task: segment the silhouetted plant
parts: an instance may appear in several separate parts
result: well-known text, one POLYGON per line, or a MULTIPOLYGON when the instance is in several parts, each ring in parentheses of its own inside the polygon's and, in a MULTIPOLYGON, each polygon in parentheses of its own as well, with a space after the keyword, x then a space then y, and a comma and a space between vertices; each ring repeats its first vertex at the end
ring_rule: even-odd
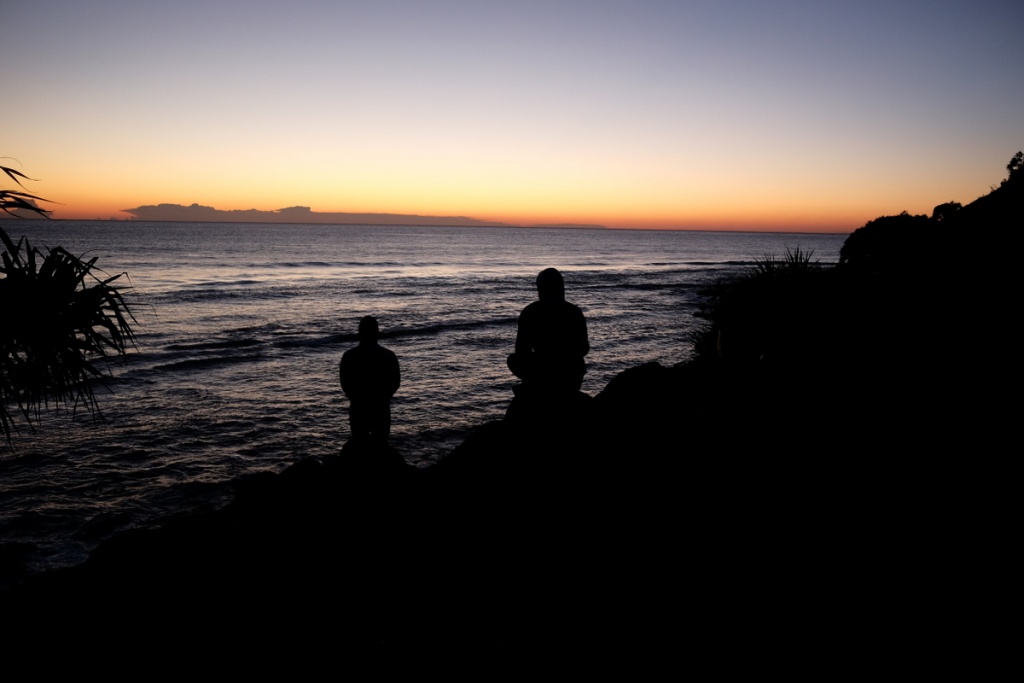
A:
POLYGON ((931 220, 937 222, 945 222, 950 220, 955 217, 958 212, 962 209, 962 203, 951 201, 946 203, 938 205, 933 209, 931 220))
MULTIPOLYGON (((37 206, 34 202, 47 200, 20 190, 11 190, 0 188, 0 210, 8 214, 17 216, 17 211, 29 211, 45 217, 50 212, 37 206)), ((15 169, 0 164, 0 170, 20 187, 24 188, 20 179, 32 180, 23 173, 15 169)))
MULTIPOLYGON (((122 358, 134 343, 134 335, 130 325, 135 319, 115 282, 125 273, 107 277, 95 264, 97 259, 83 260, 59 246, 41 251, 23 237, 16 243, 0 228, 2 248, 0 271, 0 430, 9 442, 15 426, 10 408, 15 405, 30 426, 40 410, 53 404, 74 409, 83 404, 94 416, 100 412, 89 380, 107 375, 111 358, 122 358), (97 368, 96 361, 106 364, 97 368)), ((16 209, 25 209, 45 216, 47 212, 30 202, 40 198, 18 191, 1 190, 0 208, 9 214, 16 209)), ((0 167, 2 171, 20 185, 17 177, 27 177, 12 169, 0 167)))
POLYGON ((1024 174, 1024 151, 1018 151, 1010 161, 1007 166, 1008 176, 1003 184, 1014 180, 1024 174))
POLYGON ((814 251, 802 251, 798 246, 793 250, 787 249, 784 257, 780 258, 773 255, 765 254, 761 259, 755 259, 754 271, 747 277, 792 277, 794 274, 820 270, 822 266, 816 261, 812 261, 814 251))
POLYGON ((818 335, 810 329, 820 327, 820 315, 827 307, 825 300, 831 291, 831 274, 834 269, 813 260, 813 251, 803 251, 798 248, 787 252, 782 259, 769 254, 757 260, 751 269, 737 277, 720 282, 707 291, 708 299, 698 316, 708 322, 691 339, 699 356, 706 358, 719 358, 741 364, 793 356, 797 349, 805 348, 810 339, 818 335))
POLYGON ((903 272, 914 264, 921 263, 922 249, 930 243, 938 221, 934 222, 924 215, 912 215, 904 211, 895 216, 884 216, 871 220, 848 237, 841 249, 839 263, 845 267, 867 273, 881 273, 890 274, 903 272))

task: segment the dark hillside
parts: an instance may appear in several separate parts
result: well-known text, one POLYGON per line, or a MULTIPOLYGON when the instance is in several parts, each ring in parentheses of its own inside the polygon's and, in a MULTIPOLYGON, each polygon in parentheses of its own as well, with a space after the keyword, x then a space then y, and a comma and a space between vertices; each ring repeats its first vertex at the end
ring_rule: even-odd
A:
POLYGON ((238 669, 262 668, 267 662, 351 670, 356 666, 505 670, 533 669, 555 661, 572 666, 668 664, 694 671, 863 671, 959 663, 952 652, 973 652, 961 631, 979 615, 962 586, 984 596, 975 583, 1002 531, 995 520, 1012 518, 990 414, 976 341, 986 333, 957 302, 985 293, 972 266, 962 269, 965 234, 1009 230, 1023 206, 1020 174, 1012 169, 1008 181, 985 197, 958 210, 952 203, 933 215, 877 218, 849 237, 839 265, 820 265, 801 252, 763 260, 750 274, 711 289, 693 361, 669 369, 653 363, 622 372, 599 395, 543 404, 518 404, 505 420, 483 425, 442 463, 425 471, 406 468, 393 455, 346 449, 327 462, 303 459, 280 475, 245 480, 234 503, 219 512, 178 519, 104 543, 83 566, 33 578, 0 595, 8 644, 17 637, 59 648, 75 642, 159 651, 181 663, 210 657, 238 669))

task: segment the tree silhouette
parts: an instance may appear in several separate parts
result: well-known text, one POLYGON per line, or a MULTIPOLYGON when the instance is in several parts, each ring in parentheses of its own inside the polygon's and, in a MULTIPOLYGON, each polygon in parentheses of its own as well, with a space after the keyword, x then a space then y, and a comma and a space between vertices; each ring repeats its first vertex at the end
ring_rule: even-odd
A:
POLYGON ((1007 166, 1008 176, 1004 183, 1014 181, 1016 178, 1024 176, 1021 169, 1024 169, 1024 151, 1018 151, 1010 161, 1007 166))
POLYGON ((953 217, 962 207, 962 203, 952 201, 935 206, 931 218, 932 221, 939 222, 947 221, 953 217))

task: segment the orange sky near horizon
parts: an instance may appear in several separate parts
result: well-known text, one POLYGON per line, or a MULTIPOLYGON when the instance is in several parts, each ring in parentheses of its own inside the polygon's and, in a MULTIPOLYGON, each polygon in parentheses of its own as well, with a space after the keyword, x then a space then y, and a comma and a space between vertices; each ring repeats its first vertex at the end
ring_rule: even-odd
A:
POLYGON ((112 0, 81 5, 38 0, 5 7, 0 36, 10 91, 19 95, 2 114, 0 161, 36 179, 24 189, 49 200, 55 219, 127 218, 122 209, 162 203, 264 211, 306 205, 316 212, 386 213, 465 217, 516 224, 597 224, 617 228, 851 232, 873 218, 904 212, 929 214, 938 203, 976 200, 1005 177, 1005 165, 1024 142, 1024 48, 1016 33, 1024 23, 1024 5, 986 0, 938 0, 921 13, 913 6, 873 0, 840 9, 787 0, 778 3, 560 0, 512 5, 462 2, 360 4, 299 0, 289 3, 182 0, 170 6, 127 6, 112 0))
MULTIPOLYGON (((271 211, 292 206, 309 206, 314 212, 391 213, 436 216, 462 216, 517 225, 558 224, 597 224, 615 228, 790 231, 795 232, 850 232, 873 218, 903 211, 929 214, 933 206, 952 199, 966 203, 988 192, 989 186, 930 177, 922 179, 918 189, 896 181, 887 189, 867 186, 859 193, 850 192, 851 177, 822 178, 818 183, 811 175, 780 175, 773 179, 738 172, 731 181, 721 175, 692 176, 681 171, 656 175, 604 173, 604 177, 561 181, 548 174, 529 174, 506 170, 476 175, 456 167, 440 168, 433 176, 414 169, 372 173, 311 171, 296 185, 274 180, 280 176, 275 168, 230 168, 221 176, 203 177, 202 171, 187 166, 143 172, 126 162, 99 172, 89 166, 63 163, 59 150, 54 149, 51 168, 46 154, 41 155, 38 171, 19 163, 3 162, 27 172, 36 182, 24 182, 28 191, 53 201, 43 205, 58 219, 130 218, 122 209, 164 203, 188 205, 195 203, 226 211, 252 209, 271 211)), ((993 185, 1000 180, 998 170, 989 173, 993 185)))

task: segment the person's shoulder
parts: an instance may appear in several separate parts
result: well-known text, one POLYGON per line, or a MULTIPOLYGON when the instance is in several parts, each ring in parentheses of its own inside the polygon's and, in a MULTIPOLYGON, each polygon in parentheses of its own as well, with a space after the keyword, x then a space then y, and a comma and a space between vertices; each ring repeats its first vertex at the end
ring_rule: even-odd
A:
POLYGON ((531 303, 524 307, 520 315, 521 317, 524 316, 532 315, 541 310, 545 308, 544 302, 538 300, 531 303))
POLYGON ((564 302, 566 310, 570 310, 574 313, 582 315, 582 310, 580 307, 573 303, 566 301, 564 302))
POLYGON ((374 347, 374 353, 379 356, 391 358, 396 358, 396 354, 392 350, 379 344, 374 347))

